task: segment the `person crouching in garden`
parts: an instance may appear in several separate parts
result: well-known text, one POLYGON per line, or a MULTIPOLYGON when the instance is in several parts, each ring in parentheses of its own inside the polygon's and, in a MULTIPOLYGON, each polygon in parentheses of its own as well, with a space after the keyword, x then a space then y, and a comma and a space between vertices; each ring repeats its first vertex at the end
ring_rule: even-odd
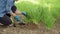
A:
MULTIPOLYGON (((0 23, 3 24, 3 26, 9 26, 12 22, 10 18, 10 16, 13 16, 15 20, 18 20, 19 19, 19 16, 15 14, 17 9, 16 6, 14 5, 14 2, 15 0, 0 0, 0 23)), ((20 24, 22 25, 25 25, 25 23, 21 22, 20 24)), ((17 11, 18 15, 19 13, 22 13, 17 11)), ((17 0, 16 0, 17 1, 17 0)))

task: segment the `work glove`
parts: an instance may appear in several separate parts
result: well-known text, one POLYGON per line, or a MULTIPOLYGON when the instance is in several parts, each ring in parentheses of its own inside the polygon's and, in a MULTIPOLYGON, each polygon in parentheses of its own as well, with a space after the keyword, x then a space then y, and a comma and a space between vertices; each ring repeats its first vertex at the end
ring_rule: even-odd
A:
POLYGON ((14 16, 14 18, 16 21, 20 21, 20 20, 19 16, 15 15, 17 16, 14 16))
POLYGON ((22 15, 26 16, 26 12, 22 11, 22 15))
POLYGON ((15 17, 14 15, 14 19, 19 22, 19 25, 25 25, 25 23, 23 23, 20 19, 20 17, 16 15, 15 17))

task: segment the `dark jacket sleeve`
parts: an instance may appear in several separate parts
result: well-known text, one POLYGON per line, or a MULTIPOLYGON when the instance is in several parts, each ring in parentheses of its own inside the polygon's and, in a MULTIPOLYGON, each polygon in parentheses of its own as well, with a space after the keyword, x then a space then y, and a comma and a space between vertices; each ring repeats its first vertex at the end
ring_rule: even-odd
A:
POLYGON ((14 4, 11 8, 12 12, 15 13, 15 12, 17 9, 17 8, 14 4))

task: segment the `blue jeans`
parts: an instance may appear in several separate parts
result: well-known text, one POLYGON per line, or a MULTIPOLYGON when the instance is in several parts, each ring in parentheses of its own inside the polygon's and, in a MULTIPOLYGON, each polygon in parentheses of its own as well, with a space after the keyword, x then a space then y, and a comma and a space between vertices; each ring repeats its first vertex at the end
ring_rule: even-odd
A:
MULTIPOLYGON (((4 25, 5 26, 9 26, 12 22, 10 18, 11 15, 9 14, 7 14, 2 17, 0 17, 0 23, 4 25)), ((12 10, 14 14, 16 10, 17 9, 15 5, 13 6, 12 6, 11 10, 12 10)))

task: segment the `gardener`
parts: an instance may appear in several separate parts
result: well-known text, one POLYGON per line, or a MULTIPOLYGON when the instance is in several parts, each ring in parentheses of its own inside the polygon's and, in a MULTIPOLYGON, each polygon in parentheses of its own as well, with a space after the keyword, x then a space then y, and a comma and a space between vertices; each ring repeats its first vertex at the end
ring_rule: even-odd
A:
MULTIPOLYGON (((2 26, 9 26, 12 22, 10 18, 11 15, 15 17, 13 18, 17 18, 16 20, 20 19, 19 18, 20 17, 15 14, 16 8, 17 7, 13 6, 14 4, 14 0, 0 0, 0 23, 4 25, 2 26), (14 11, 14 9, 15 9, 15 10, 14 11)), ((25 25, 23 24, 25 23, 21 22, 22 25, 25 25)), ((16 1, 17 1, 18 0, 16 0, 16 1)), ((18 11, 18 13, 19 13, 19 12, 18 11)))

